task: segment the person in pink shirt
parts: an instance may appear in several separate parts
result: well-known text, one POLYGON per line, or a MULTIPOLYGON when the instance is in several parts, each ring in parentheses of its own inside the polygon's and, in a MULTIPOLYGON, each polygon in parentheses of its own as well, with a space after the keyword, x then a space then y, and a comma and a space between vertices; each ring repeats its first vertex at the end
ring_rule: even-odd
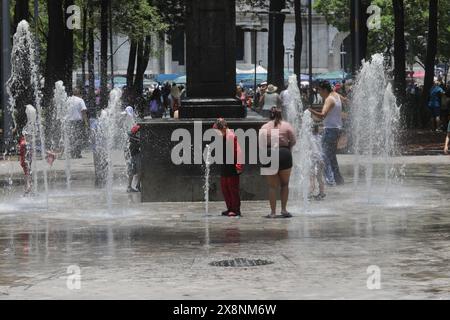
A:
MULTIPOLYGON (((261 128, 260 133, 260 141, 264 141, 267 143, 268 153, 272 155, 277 151, 279 155, 279 166, 276 173, 267 176, 267 180, 269 188, 269 197, 271 210, 271 214, 266 217, 271 218, 276 218, 277 194, 280 190, 282 208, 281 213, 283 218, 291 218, 292 216, 287 210, 287 206, 289 195, 289 185, 291 173, 293 165, 292 149, 297 142, 293 127, 287 122, 282 119, 282 109, 274 106, 271 110, 270 121, 261 128), (272 145, 271 141, 277 141, 276 145, 272 145)), ((271 167, 271 164, 263 166, 266 167, 271 167)))

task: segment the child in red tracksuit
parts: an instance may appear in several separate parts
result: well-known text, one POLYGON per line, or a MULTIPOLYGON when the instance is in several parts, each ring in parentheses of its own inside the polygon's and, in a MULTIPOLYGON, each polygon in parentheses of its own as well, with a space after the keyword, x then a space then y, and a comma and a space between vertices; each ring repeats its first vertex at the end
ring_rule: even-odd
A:
MULTIPOLYGON (((237 138, 233 132, 228 127, 227 122, 223 119, 218 119, 213 127, 219 131, 223 137, 223 163, 221 166, 221 188, 228 209, 222 213, 222 215, 232 217, 241 216, 240 184, 240 175, 243 171, 240 146, 237 138), (233 163, 227 163, 227 156, 231 151, 233 154, 233 163)), ((232 158, 229 155, 228 158, 232 158)))

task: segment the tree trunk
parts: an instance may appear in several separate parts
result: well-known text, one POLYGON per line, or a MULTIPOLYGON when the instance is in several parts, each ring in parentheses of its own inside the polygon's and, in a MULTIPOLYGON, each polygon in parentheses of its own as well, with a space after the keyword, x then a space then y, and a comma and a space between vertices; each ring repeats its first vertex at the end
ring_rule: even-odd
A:
POLYGON ((367 0, 362 1, 358 0, 350 0, 351 14, 350 21, 350 25, 352 44, 352 72, 354 73, 358 72, 361 66, 361 62, 363 59, 367 59, 367 48, 368 34, 367 21, 369 17, 367 10, 371 3, 367 0))
POLYGON ((128 64, 127 73, 127 90, 126 94, 127 98, 129 104, 134 104, 134 96, 133 92, 134 84, 134 76, 136 63, 136 59, 138 44, 139 43, 135 40, 130 39, 130 48, 128 64))
POLYGON ((29 7, 29 0, 16 0, 16 2, 14 10, 14 33, 17 28, 18 24, 23 20, 25 20, 29 21, 30 16, 29 7))
POLYGON ((405 102, 406 87, 406 55, 405 50, 406 44, 405 45, 404 27, 404 5, 403 0, 393 0, 393 4, 395 23, 395 30, 394 53, 394 61, 395 67, 394 72, 395 90, 396 96, 401 105, 405 102))
MULTIPOLYGON (((425 64, 425 73, 424 86, 422 100, 422 105, 424 109, 428 101, 430 91, 433 84, 435 73, 435 62, 437 51, 438 27, 438 0, 429 0, 429 25, 427 45, 427 54, 425 64)), ((423 119, 423 125, 425 126, 429 119, 423 119)))
POLYGON ((367 1, 362 1, 360 17, 360 21, 359 22, 361 26, 360 39, 360 48, 361 58, 363 59, 367 59, 368 57, 368 52, 367 48, 368 44, 368 37, 369 31, 367 26, 367 22, 370 15, 366 13, 368 8, 371 4, 371 0, 365 0, 367 1))
POLYGON ((65 74, 64 81, 66 89, 69 95, 72 95, 73 86, 73 82, 72 78, 74 62, 74 47, 73 30, 68 28, 65 23, 69 18, 71 14, 67 14, 67 7, 74 5, 74 0, 65 0, 64 7, 64 16, 65 14, 64 28, 65 32, 64 37, 64 57, 65 61, 64 66, 64 72, 65 74))
POLYGON ((90 112, 90 116, 96 118, 97 111, 95 89, 95 51, 94 30, 94 26, 92 25, 94 20, 93 15, 93 5, 92 0, 89 0, 88 4, 89 16, 88 39, 88 52, 87 56, 88 62, 89 86, 88 91, 88 107, 90 112))
POLYGON ((148 65, 150 56, 151 48, 151 36, 146 36, 145 41, 141 41, 139 45, 138 55, 138 59, 136 71, 136 75, 134 85, 134 92, 136 97, 142 96, 143 92, 143 87, 144 75, 148 65))
POLYGON ((294 72, 297 76, 298 83, 300 84, 301 80, 301 59, 303 40, 303 34, 302 17, 301 4, 301 0, 294 0, 295 22, 295 27, 296 31, 295 36, 294 61, 294 72))
POLYGON ((114 50, 113 35, 113 31, 112 12, 112 1, 109 1, 109 12, 108 10, 109 16, 109 24, 110 50, 110 55, 111 75, 111 80, 112 88, 116 87, 115 86, 114 79, 114 50))
POLYGON ((276 86, 281 90, 284 88, 284 56, 285 52, 284 43, 284 25, 285 17, 280 11, 285 8, 285 0, 270 0, 270 12, 280 12, 279 14, 269 14, 269 33, 268 62, 268 81, 272 84, 276 86))
POLYGON ((108 0, 101 0, 101 15, 100 19, 101 39, 101 57, 100 84, 101 88, 100 99, 100 105, 102 109, 106 108, 108 104, 108 57, 108 26, 109 18, 108 20, 109 5, 108 0))
POLYGON ((83 97, 86 101, 87 94, 85 89, 86 87, 86 71, 87 49, 87 7, 84 7, 83 10, 82 32, 82 50, 81 65, 82 69, 81 80, 81 88, 83 96, 83 97))
POLYGON ((57 128, 52 126, 56 123, 53 100, 55 84, 57 81, 64 80, 65 73, 64 72, 64 48, 61 44, 61 39, 64 39, 65 28, 63 10, 63 0, 47 0, 48 24, 48 31, 47 52, 45 68, 45 84, 43 96, 43 117, 46 124, 44 131, 46 137, 46 141, 50 143, 52 140, 52 133, 54 133, 57 128))

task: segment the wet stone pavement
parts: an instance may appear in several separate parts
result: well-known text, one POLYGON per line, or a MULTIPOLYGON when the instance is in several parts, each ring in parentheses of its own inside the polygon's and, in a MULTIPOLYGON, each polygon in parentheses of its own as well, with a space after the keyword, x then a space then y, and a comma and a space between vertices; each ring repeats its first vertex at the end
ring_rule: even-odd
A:
POLYGON ((92 188, 90 182, 75 181, 71 191, 64 191, 64 185, 51 186, 48 211, 43 198, 22 198, 18 190, 2 193, 0 208, 0 299, 329 299, 450 299, 450 180, 449 165, 443 162, 434 164, 408 164, 405 176, 387 188, 379 180, 368 194, 364 184, 355 189, 350 178, 345 186, 327 190, 328 196, 324 202, 312 202, 307 209, 294 202, 290 206, 294 219, 265 219, 269 206, 264 202, 244 202, 242 218, 227 218, 218 216, 223 209, 223 203, 210 203, 210 216, 205 216, 203 203, 187 203, 141 204, 137 195, 125 194, 123 185, 114 186, 114 208, 107 209, 104 191, 92 188), (374 266, 380 270, 380 289, 368 289, 369 266, 374 266), (73 288, 75 271, 81 272, 80 289, 73 288), (220 265, 225 260, 239 261, 236 267, 220 265), (269 262, 265 265, 255 266, 243 259, 269 262))

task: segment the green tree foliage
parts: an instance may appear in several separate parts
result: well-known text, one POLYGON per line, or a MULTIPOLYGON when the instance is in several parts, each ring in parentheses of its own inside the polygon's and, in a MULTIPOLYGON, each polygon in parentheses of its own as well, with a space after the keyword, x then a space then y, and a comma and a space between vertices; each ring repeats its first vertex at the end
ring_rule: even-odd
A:
POLYGON ((131 0, 125 1, 117 0, 113 0, 112 6, 114 31, 120 33, 128 35, 132 39, 137 39, 168 29, 168 24, 163 21, 163 17, 158 8, 150 3, 150 1, 144 0, 131 0))
MULTIPOLYGON (((404 2, 405 6, 405 15, 406 55, 408 66, 418 62, 423 65, 426 54, 426 47, 428 24, 428 0, 409 0, 404 2)), ((392 0, 374 0, 370 3, 377 5, 381 8, 381 29, 369 30, 368 41, 368 56, 379 51, 385 54, 388 62, 392 61, 394 34, 394 18, 392 4, 392 0)), ((335 27, 340 31, 349 31, 350 21, 349 23, 350 11, 349 0, 316 0, 314 9, 319 13, 325 16, 327 22, 335 27)), ((439 29, 438 48, 438 58, 443 61, 450 59, 450 26, 448 22, 450 19, 450 1, 439 1, 439 14, 438 25, 439 29)))

